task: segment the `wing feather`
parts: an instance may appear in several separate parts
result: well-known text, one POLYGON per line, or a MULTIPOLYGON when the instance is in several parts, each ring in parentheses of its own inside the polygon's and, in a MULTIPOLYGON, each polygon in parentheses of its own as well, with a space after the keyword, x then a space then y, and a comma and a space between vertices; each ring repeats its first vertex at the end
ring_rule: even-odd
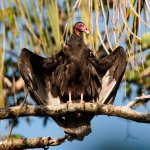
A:
POLYGON ((126 66, 126 55, 123 48, 120 46, 116 48, 116 50, 109 55, 103 58, 99 61, 99 66, 98 71, 100 75, 102 78, 102 83, 101 81, 102 88, 99 94, 99 102, 104 103, 113 103, 115 97, 121 81, 124 74, 124 73, 126 66))
POLYGON ((18 60, 18 67, 21 74, 24 80, 26 85, 29 90, 31 97, 32 95, 33 100, 35 100, 37 104, 45 105, 47 104, 54 105, 58 105, 60 102, 59 98, 52 95, 51 88, 51 81, 49 77, 55 67, 59 63, 58 61, 57 63, 55 58, 44 58, 33 53, 27 49, 23 48, 25 49, 22 49, 20 56, 18 60))

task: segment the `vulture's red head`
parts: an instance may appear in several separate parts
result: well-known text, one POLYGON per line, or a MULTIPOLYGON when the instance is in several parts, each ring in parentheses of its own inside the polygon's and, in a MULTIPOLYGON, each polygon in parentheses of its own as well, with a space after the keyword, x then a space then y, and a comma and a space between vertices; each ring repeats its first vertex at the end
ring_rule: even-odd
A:
POLYGON ((89 32, 86 26, 83 22, 78 22, 74 25, 73 29, 73 33, 79 36, 80 36, 80 34, 84 32, 84 33, 89 34, 89 32))

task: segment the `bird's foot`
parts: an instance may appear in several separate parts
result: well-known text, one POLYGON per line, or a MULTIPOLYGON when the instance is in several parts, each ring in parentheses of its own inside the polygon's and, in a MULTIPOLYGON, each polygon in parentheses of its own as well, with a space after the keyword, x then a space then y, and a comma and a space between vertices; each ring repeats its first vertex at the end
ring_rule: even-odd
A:
POLYGON ((83 99, 83 93, 81 93, 81 96, 80 105, 82 105, 84 109, 85 107, 85 101, 83 99))
POLYGON ((83 93, 81 93, 80 97, 81 95, 80 103, 83 103, 84 102, 83 97, 83 93))
POLYGON ((94 99, 93 97, 92 103, 98 103, 99 101, 99 99, 98 98, 94 99))
POLYGON ((69 109, 69 105, 72 104, 72 100, 71 102, 70 100, 66 102, 67 108, 68 111, 69 109))
POLYGON ((66 105, 67 103, 67 111, 68 109, 69 104, 73 103, 72 102, 71 96, 71 92, 69 92, 69 101, 67 101, 66 105))
POLYGON ((71 101, 73 100, 70 100, 65 103, 69 104, 74 103, 71 101))
POLYGON ((81 109, 82 107, 84 111, 85 109, 85 102, 84 101, 80 101, 80 103, 79 103, 81 107, 81 109))

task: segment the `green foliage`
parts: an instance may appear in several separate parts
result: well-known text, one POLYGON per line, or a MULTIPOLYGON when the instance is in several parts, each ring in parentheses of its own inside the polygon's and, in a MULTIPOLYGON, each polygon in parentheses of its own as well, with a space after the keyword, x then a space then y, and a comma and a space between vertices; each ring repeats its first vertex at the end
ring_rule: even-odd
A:
POLYGON ((142 48, 146 48, 150 46, 150 32, 146 32, 146 34, 145 32, 141 38, 141 44, 142 48))
POLYGON ((18 139, 22 138, 22 136, 18 134, 14 134, 10 136, 10 139, 18 139))

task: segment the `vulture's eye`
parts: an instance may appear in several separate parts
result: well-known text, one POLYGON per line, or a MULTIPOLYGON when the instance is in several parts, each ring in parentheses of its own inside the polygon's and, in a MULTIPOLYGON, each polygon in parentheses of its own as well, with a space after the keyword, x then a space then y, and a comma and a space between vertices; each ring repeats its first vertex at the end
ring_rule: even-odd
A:
POLYGON ((80 24, 79 27, 83 27, 83 24, 80 24))

